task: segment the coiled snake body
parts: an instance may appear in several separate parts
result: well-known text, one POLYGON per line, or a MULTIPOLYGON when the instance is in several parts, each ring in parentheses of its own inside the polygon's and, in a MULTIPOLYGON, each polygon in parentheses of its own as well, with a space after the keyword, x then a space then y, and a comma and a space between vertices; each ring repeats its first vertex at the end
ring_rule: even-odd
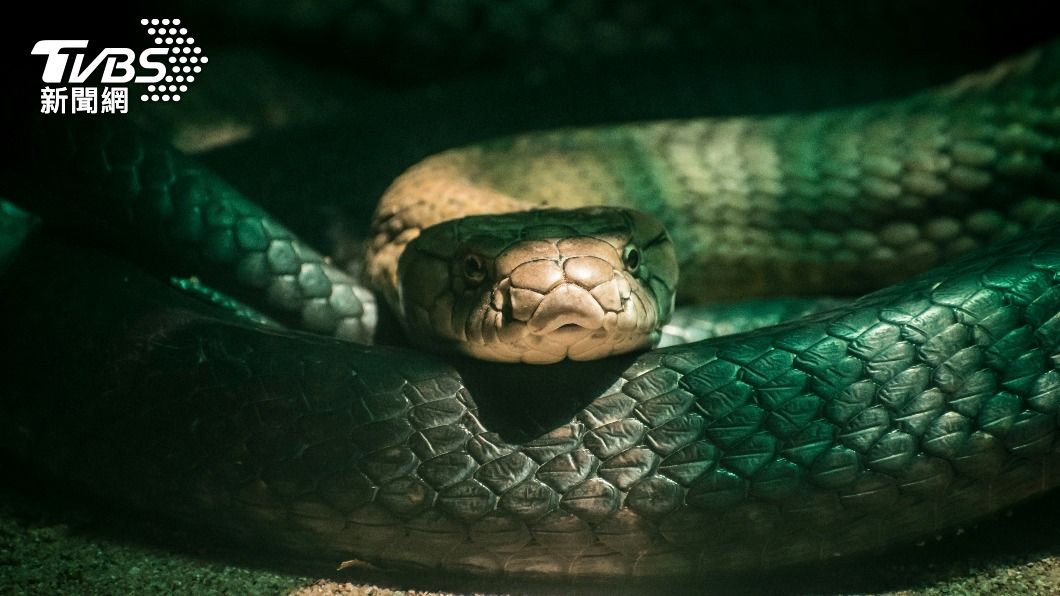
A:
MULTIPOLYGON (((902 101, 811 115, 663 123, 536 134, 451 152, 439 157, 447 189, 556 203, 566 198, 644 208, 668 226, 682 266, 681 298, 764 295, 775 283, 796 280, 807 293, 894 282, 959 252, 966 255, 835 310, 753 332, 586 363, 564 363, 535 372, 260 327, 181 295, 112 257, 54 242, 30 242, 1 279, 5 312, 18 312, 3 343, 14 345, 1 402, 7 446, 54 474, 139 507, 215 526, 235 536, 316 560, 364 559, 380 565, 528 577, 686 576, 775 567, 879 549, 964 523, 1051 488, 1060 481, 1057 435, 1060 382, 1060 232, 1055 216, 1060 47, 1054 44, 953 85, 902 101), (39 377, 40 362, 63 362, 62 374, 39 377)), ((240 298, 259 296, 276 318, 341 338, 365 338, 377 316, 371 295, 214 175, 138 130, 99 121, 54 135, 42 124, 37 155, 53 155, 100 211, 110 228, 161 241, 158 249, 240 298)), ((55 192, 52 179, 32 183, 26 193, 55 192)))

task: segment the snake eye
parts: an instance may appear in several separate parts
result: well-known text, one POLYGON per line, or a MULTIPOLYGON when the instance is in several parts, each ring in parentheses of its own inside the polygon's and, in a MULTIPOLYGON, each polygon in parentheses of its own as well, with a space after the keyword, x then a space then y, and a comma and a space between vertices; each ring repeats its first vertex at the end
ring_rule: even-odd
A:
POLYGON ((625 248, 623 259, 626 267, 630 272, 636 272, 640 265, 641 261, 640 251, 634 246, 630 245, 625 248))
POLYGON ((469 254, 465 256, 463 264, 463 273, 466 280, 473 283, 481 282, 485 278, 486 272, 486 267, 482 258, 474 254, 469 254))

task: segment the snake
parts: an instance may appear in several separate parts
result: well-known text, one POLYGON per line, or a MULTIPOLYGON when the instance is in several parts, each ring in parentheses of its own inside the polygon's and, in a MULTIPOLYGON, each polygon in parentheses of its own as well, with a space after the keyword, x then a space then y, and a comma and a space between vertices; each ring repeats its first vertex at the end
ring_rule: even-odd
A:
POLYGON ((1060 227, 1058 202, 1060 46, 1056 41, 950 84, 900 99, 809 113, 686 119, 522 134, 439 153, 411 167, 384 192, 369 236, 363 276, 322 254, 200 162, 126 120, 36 120, 31 153, 58 170, 4 188, 20 206, 3 204, 2 302, 6 320, 2 428, 6 448, 52 477, 141 510, 152 511, 302 560, 330 563, 359 559, 383 568, 530 579, 700 578, 801 565, 888 549, 960 526, 1052 489, 1060 482, 1057 431, 1060 395, 1060 227), (772 295, 779 285, 805 294, 862 292, 888 286, 817 313, 753 330, 649 350, 678 302, 772 295), (163 276, 189 273, 265 314, 259 318, 175 289, 163 276), (397 315, 415 347, 365 344, 384 310, 364 278, 397 315))

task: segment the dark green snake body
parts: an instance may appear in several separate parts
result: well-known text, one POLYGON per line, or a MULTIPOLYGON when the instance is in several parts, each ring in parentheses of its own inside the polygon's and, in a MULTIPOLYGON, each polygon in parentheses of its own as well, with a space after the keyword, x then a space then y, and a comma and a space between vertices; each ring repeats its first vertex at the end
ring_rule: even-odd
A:
POLYGON ((508 371, 451 365, 416 353, 275 333, 203 315, 195 302, 174 300, 165 287, 87 253, 39 246, 34 266, 5 275, 4 307, 29 298, 38 306, 12 322, 7 339, 18 339, 4 400, 8 440, 49 471, 131 504, 208 524, 245 539, 258 539, 302 557, 335 561, 356 557, 384 564, 527 576, 686 575, 769 567, 873 550, 952 527, 1046 490, 1060 481, 1055 449, 1060 382, 1057 366, 1060 236, 1055 225, 857 302, 853 308, 765 331, 653 351, 631 361, 570 367, 610 385, 586 391, 594 400, 568 391, 550 403, 508 405, 504 399, 523 397, 484 377, 508 371), (49 379, 17 375, 44 357, 70 365, 49 379), (62 328, 70 340, 55 344, 39 329, 62 328), (71 295, 81 296, 79 310, 62 307, 71 295))
MULTIPOLYGON (((1052 210, 1057 185, 1057 46, 1045 49, 1033 79, 1044 84, 1015 91, 1010 129, 990 137, 1017 157, 996 167, 1000 205, 1016 194, 1030 208, 990 210, 1000 221, 979 222, 994 242, 938 268, 824 313, 760 330, 601 361, 533 369, 435 357, 396 347, 368 347, 315 335, 258 326, 174 290, 118 257, 38 234, 9 259, 0 282, 0 311, 10 313, 0 344, 10 356, 4 365, 0 423, 6 447, 56 477, 144 510, 208 525, 245 542, 259 542, 292 556, 331 563, 358 558, 383 566, 527 577, 705 576, 801 564, 892 547, 981 517, 1060 485, 1060 222, 1029 221, 1052 210), (59 374, 39 375, 46 364, 59 374)), ((202 167, 130 127, 93 124, 41 132, 40 150, 56 156, 64 175, 26 185, 26 196, 72 186, 104 223, 93 228, 128 235, 134 241, 106 240, 142 266, 163 253, 219 283, 241 298, 262 291, 279 319, 339 336, 359 337, 373 312, 354 282, 202 167), (162 248, 139 248, 152 237, 166 241, 162 248)), ((980 179, 950 164, 940 169, 973 192, 980 179)))

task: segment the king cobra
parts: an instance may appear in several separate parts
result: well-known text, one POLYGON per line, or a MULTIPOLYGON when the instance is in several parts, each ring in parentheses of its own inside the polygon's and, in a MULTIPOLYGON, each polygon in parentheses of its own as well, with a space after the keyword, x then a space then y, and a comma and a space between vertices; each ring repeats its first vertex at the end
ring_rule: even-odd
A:
POLYGON ((334 564, 357 558, 384 568, 526 578, 700 577, 783 567, 901 546, 988 515, 1060 485, 1060 221, 1060 45, 1056 41, 946 85, 894 100, 806 113, 661 121, 522 134, 442 152, 409 168, 385 192, 372 226, 363 276, 315 250, 216 174, 147 131, 118 118, 41 118, 33 124, 33 160, 55 167, 48 176, 17 175, 5 181, 2 216, 5 382, 0 401, 4 445, 51 478, 135 508, 191 522, 298 559, 334 564), (678 304, 794 293, 859 293, 888 286, 815 314, 733 335, 648 350, 678 304), (380 295, 418 348, 368 344, 382 309, 380 295), (170 275, 195 275, 210 288, 183 292, 165 281, 170 275))

